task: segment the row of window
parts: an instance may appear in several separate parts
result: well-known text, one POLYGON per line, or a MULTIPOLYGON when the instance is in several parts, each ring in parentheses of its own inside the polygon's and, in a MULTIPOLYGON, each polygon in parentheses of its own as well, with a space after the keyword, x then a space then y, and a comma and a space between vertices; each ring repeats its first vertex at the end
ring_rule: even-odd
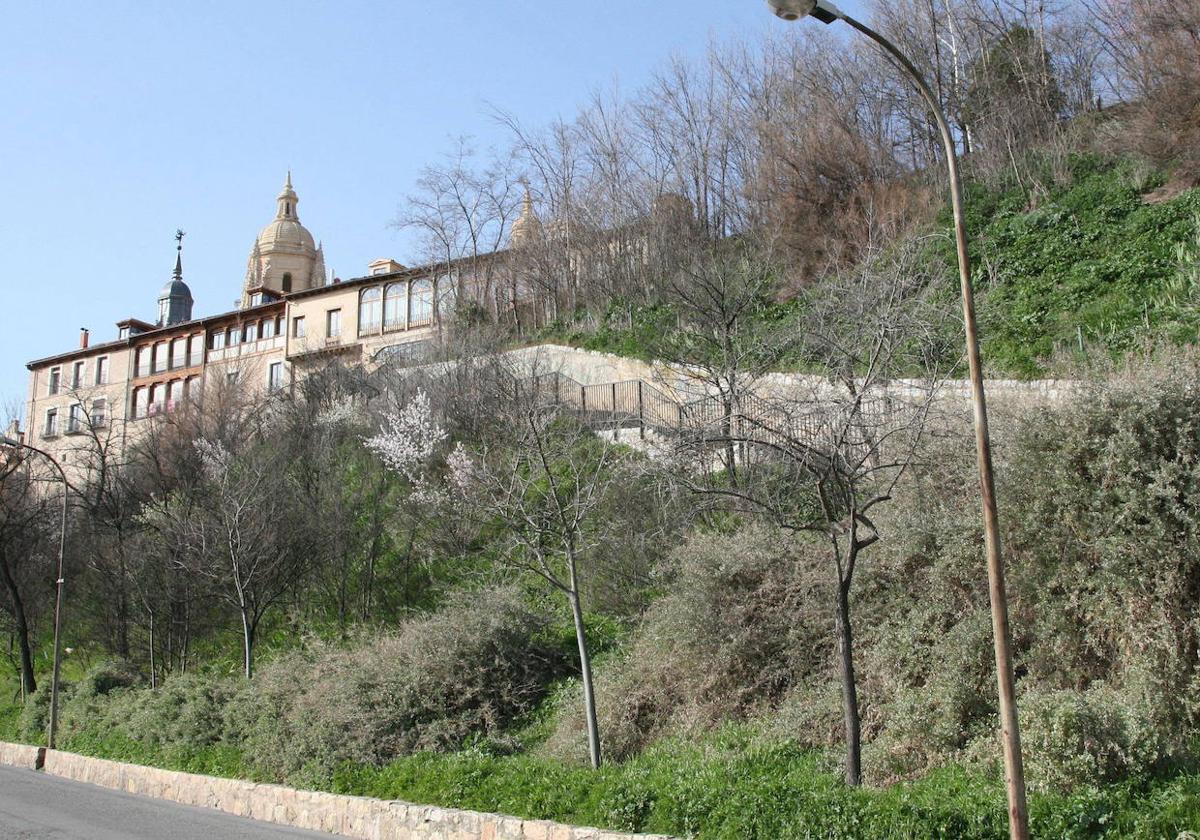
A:
POLYGON ((95 359, 91 378, 88 377, 87 366, 87 360, 80 360, 73 363, 70 369, 68 383, 65 389, 63 382, 63 371, 61 367, 50 368, 47 389, 48 395, 54 395, 66 389, 77 390, 90 384, 95 385, 106 385, 109 381, 109 356, 102 356, 95 359))
MULTIPOLYGON (((188 377, 134 388, 131 403, 131 417, 137 419, 173 411, 189 403, 199 400, 201 385, 201 376, 188 377)), ((284 366, 282 362, 275 362, 268 365, 267 386, 269 391, 277 391, 284 387, 284 366)), ((225 372, 228 384, 235 385, 239 382, 240 374, 235 369, 225 372)))
MULTIPOLYGON (((98 398, 91 401, 91 411, 85 414, 83 403, 73 403, 68 407, 65 432, 69 434, 81 433, 89 428, 96 429, 106 427, 108 420, 108 407, 106 398, 98 398)), ((61 433, 60 425, 59 408, 55 407, 46 410, 43 431, 43 438, 55 438, 61 433)))
POLYGON ((445 310, 452 304, 453 284, 449 278, 440 278, 437 283, 427 279, 395 283, 367 288, 359 294, 358 335, 362 336, 388 331, 410 329, 427 325, 433 321, 435 313, 435 293, 440 292, 437 296, 439 308, 445 310))
POLYGON ((204 341, 202 333, 189 336, 182 336, 137 348, 135 360, 136 376, 141 377, 183 368, 200 366, 203 362, 203 345, 204 341))
MULTIPOLYGON (((358 318, 358 335, 363 336, 427 326, 435 319, 435 308, 444 314, 453 304, 453 283, 448 276, 436 281, 425 279, 371 287, 360 292, 358 318)), ((135 359, 136 376, 142 377, 178 369, 203 365, 204 334, 192 334, 137 348, 135 359)), ((212 332, 208 338, 208 349, 216 350, 283 335, 283 315, 273 316, 212 332)), ((89 384, 100 385, 109 383, 109 357, 95 358, 92 379, 87 377, 86 360, 76 361, 70 369, 69 388, 77 389, 89 384)), ((325 335, 327 339, 341 338, 341 309, 326 311, 325 335)), ((64 391, 62 367, 50 369, 47 394, 53 395, 64 391)), ((292 336, 298 339, 306 336, 305 316, 295 316, 292 322, 292 336)))
POLYGON ((200 376, 192 376, 186 378, 134 388, 131 405, 131 416, 136 419, 171 411, 184 405, 186 401, 193 401, 199 398, 200 376))
POLYGON ((263 339, 269 339, 282 334, 284 316, 280 315, 232 326, 225 330, 216 331, 210 334, 209 341, 209 349, 216 350, 236 346, 240 343, 250 343, 263 339))

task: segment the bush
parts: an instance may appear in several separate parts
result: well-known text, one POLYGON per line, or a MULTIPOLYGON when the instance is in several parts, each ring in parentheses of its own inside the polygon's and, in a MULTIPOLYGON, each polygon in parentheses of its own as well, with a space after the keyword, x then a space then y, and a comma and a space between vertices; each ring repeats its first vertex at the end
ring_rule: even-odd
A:
MULTIPOLYGON (((652 606, 624 652, 599 669, 596 678, 597 708, 604 754, 615 760, 627 759, 667 732, 709 730, 729 720, 746 720, 775 704, 799 674, 823 668, 829 643, 823 603, 797 583, 797 567, 806 561, 801 547, 782 531, 754 524, 732 534, 694 534, 672 556, 664 578, 665 595, 652 606)), ((563 695, 556 728, 543 749, 549 754, 579 762, 586 757, 579 688, 563 695)))
POLYGON ((323 779, 345 760, 377 765, 417 750, 454 750, 469 738, 499 733, 530 712, 544 696, 550 683, 564 674, 567 662, 564 652, 544 633, 550 621, 511 589, 460 595, 438 614, 406 623, 398 633, 347 650, 327 647, 288 656, 262 669, 252 683, 243 685, 225 708, 225 738, 241 745, 257 770, 265 776, 306 781, 323 779))

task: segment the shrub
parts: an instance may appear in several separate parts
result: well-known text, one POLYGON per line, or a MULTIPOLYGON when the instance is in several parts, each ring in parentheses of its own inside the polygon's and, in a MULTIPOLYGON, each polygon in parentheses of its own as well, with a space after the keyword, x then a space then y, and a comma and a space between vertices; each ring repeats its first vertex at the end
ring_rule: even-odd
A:
POLYGON ((344 760, 376 765, 417 750, 451 750, 460 747, 469 737, 499 733, 536 707, 552 680, 561 677, 567 664, 563 651, 543 634, 550 620, 511 589, 459 595, 441 612, 405 623, 398 633, 347 650, 326 647, 286 657, 264 668, 251 684, 242 686, 226 708, 225 733, 230 740, 242 743, 250 760, 263 775, 307 781, 324 778, 344 760))
MULTIPOLYGON (((708 730, 728 720, 748 719, 779 700, 798 674, 822 668, 828 646, 822 600, 810 599, 798 581, 797 569, 806 559, 795 540, 773 528, 753 524, 732 534, 693 534, 673 555, 664 577, 665 595, 652 606, 625 650, 598 670, 596 682, 598 714, 604 753, 617 761, 630 757, 669 731, 708 730)), ((574 760, 583 758, 583 724, 577 697, 569 693, 563 699, 555 731, 544 746, 547 753, 574 760)))

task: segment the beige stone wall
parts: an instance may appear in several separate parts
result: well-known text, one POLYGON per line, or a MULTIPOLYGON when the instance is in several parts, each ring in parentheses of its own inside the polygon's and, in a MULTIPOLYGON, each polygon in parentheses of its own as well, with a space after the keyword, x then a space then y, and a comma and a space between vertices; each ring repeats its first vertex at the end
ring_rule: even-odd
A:
MULTIPOLYGON (((558 372, 585 385, 591 385, 641 379, 669 390, 683 401, 703 393, 703 386, 686 367, 657 362, 649 363, 627 357, 557 345, 547 344, 522 348, 511 352, 510 356, 521 369, 541 373, 558 372)), ((1041 380, 1027 381, 991 379, 986 382, 986 393, 991 403, 1023 407, 1057 402, 1067 398, 1078 389, 1078 383, 1068 380, 1041 380)), ((781 392, 798 388, 818 393, 828 385, 821 376, 773 372, 761 378, 759 385, 767 392, 781 392)), ((943 399, 967 401, 972 390, 968 380, 946 380, 939 384, 938 394, 943 399)), ((924 393, 925 384, 915 380, 897 380, 892 383, 894 393, 901 396, 907 392, 924 393)))
MULTIPOLYGON (((57 751, 45 751, 44 771, 51 775, 189 805, 212 808, 232 814, 297 828, 324 831, 362 840, 631 840, 672 840, 662 835, 635 835, 511 817, 368 798, 297 790, 280 786, 217 778, 119 763, 57 751)), ((0 743, 0 763, 33 768, 38 749, 0 743)))

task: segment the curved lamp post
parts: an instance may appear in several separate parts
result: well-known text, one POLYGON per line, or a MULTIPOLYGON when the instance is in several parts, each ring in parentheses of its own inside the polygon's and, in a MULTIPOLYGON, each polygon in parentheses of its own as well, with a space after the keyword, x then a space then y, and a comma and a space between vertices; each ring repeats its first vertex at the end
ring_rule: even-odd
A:
POLYGON ((69 485, 62 467, 58 461, 48 453, 35 447, 6 436, 0 436, 0 445, 28 450, 43 457, 51 463, 58 472, 63 485, 59 548, 58 552, 54 628, 54 648, 52 672, 50 711, 47 739, 47 749, 54 749, 58 718, 58 703, 60 676, 61 650, 60 632, 64 593, 64 561, 68 508, 68 495, 69 485))
POLYGON ((961 287, 961 293, 972 394, 978 466, 980 478, 990 596, 1009 812, 1010 835, 1013 840, 1025 840, 1029 837, 1027 803, 1016 704, 1009 619, 1001 551, 983 377, 981 367, 963 207, 962 189, 955 143, 946 117, 936 97, 917 68, 891 41, 826 0, 766 0, 776 16, 791 21, 810 15, 827 24, 841 20, 882 47, 911 77, 935 118, 944 145, 949 175, 961 287))

